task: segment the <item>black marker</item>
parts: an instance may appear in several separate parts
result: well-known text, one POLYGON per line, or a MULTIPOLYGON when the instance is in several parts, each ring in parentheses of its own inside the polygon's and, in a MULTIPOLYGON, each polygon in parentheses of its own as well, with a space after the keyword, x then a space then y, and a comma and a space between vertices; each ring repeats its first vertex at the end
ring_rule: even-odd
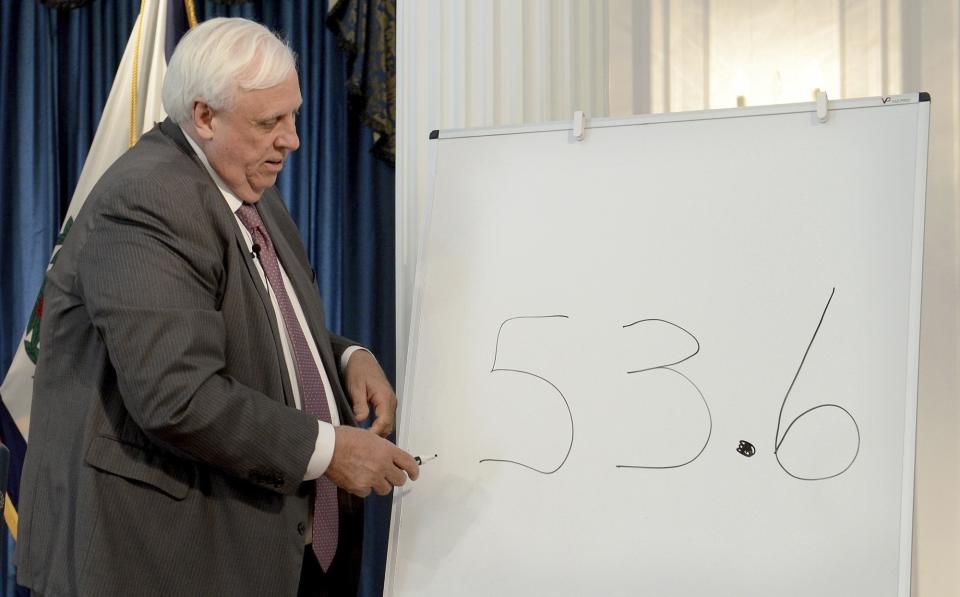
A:
POLYGON ((415 456, 414 459, 418 465, 421 465, 426 462, 434 459, 438 457, 438 456, 439 455, 435 454, 433 456, 423 457, 419 456, 415 456))

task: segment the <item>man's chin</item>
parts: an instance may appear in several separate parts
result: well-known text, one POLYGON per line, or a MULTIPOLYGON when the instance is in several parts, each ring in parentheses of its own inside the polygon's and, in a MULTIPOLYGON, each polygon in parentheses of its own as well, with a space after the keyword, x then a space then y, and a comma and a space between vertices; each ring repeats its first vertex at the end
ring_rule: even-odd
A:
POLYGON ((277 178, 277 175, 271 175, 261 174, 254 180, 249 181, 250 192, 255 194, 258 198, 268 188, 275 186, 277 178))
POLYGON ((254 185, 253 181, 248 180, 244 188, 240 189, 232 189, 237 198, 246 203, 253 204, 259 201, 264 191, 273 185, 274 180, 269 182, 260 177, 254 185))

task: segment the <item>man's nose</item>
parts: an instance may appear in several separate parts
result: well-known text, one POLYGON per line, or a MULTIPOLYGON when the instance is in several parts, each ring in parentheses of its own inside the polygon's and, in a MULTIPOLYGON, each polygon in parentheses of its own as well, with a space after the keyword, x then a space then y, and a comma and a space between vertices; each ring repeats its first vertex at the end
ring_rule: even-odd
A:
POLYGON ((290 122, 277 138, 275 145, 278 149, 282 149, 291 152, 297 150, 300 144, 299 138, 296 131, 296 123, 290 122))

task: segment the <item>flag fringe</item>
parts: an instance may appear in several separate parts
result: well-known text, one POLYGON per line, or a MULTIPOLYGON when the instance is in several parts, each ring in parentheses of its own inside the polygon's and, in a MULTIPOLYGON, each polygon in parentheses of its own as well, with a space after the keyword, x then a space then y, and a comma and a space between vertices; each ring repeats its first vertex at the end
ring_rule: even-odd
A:
POLYGON ((137 31, 134 49, 131 84, 130 109, 129 147, 132 147, 138 139, 137 114, 138 81, 140 50, 142 35, 142 28, 144 17, 144 11, 146 0, 141 0, 140 7, 140 11, 137 22, 137 31))
POLYGON ((18 514, 9 494, 5 492, 4 495, 3 516, 7 526, 14 541, 17 541, 18 527, 18 514))

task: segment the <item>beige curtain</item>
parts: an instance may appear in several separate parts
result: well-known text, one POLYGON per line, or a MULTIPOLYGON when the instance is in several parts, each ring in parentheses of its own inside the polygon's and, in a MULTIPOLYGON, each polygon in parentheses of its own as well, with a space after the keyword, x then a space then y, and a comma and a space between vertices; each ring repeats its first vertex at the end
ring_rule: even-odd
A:
POLYGON ((571 119, 574 109, 601 116, 609 111, 607 62, 610 51, 608 44, 608 0, 399 0, 397 44, 397 214, 397 372, 403 372, 418 246, 429 185, 428 133, 433 130, 480 127, 571 119))
POLYGON ((583 110, 592 117, 733 107, 739 95, 747 106, 810 100, 815 89, 825 90, 831 98, 872 96, 927 90, 933 98, 928 173, 914 539, 914 596, 925 597, 960 594, 960 325, 960 225, 957 200, 960 187, 960 0, 470 0, 399 0, 398 23, 397 295, 399 372, 403 370, 418 245, 429 184, 428 133, 434 129, 490 126, 569 119, 574 110, 583 110))
POLYGON ((862 97, 908 91, 903 84, 907 13, 920 7, 906 7, 901 0, 821 0, 713 1, 624 0, 612 2, 608 9, 610 16, 610 115, 733 107, 740 95, 748 106, 809 101, 815 89, 826 90, 831 97, 862 97))

